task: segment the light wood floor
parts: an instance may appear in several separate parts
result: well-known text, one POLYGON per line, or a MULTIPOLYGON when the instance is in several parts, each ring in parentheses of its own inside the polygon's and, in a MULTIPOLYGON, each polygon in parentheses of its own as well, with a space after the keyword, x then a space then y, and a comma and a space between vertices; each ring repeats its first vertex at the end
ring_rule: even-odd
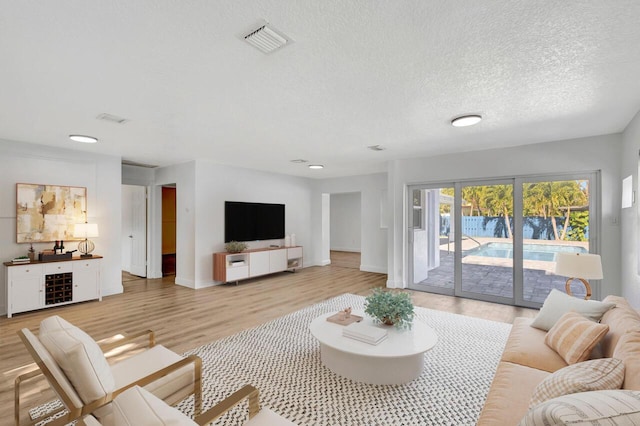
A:
MULTIPOLYGON (((12 424, 14 379, 17 375, 35 368, 26 350, 15 332, 24 327, 37 331, 40 321, 46 317, 57 314, 80 327, 97 340, 122 332, 131 332, 149 328, 155 330, 157 342, 179 353, 254 326, 320 301, 345 293, 367 295, 373 287, 384 287, 387 275, 363 272, 353 268, 330 265, 331 266, 306 268, 293 273, 282 273, 242 282, 238 285, 223 285, 196 291, 172 284, 173 277, 153 280, 139 279, 129 275, 124 280, 125 293, 104 298, 102 302, 89 302, 16 315, 12 319, 0 318, 0 424, 12 424)), ((537 311, 533 310, 432 294, 411 291, 414 305, 510 323, 517 316, 534 316, 537 311)), ((52 399, 53 395, 44 381, 35 380, 25 401, 29 407, 52 399)))

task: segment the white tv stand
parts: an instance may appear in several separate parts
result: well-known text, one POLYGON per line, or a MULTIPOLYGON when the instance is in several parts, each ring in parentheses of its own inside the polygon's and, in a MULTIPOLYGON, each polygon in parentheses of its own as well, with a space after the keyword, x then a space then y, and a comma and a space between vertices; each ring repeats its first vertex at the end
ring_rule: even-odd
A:
POLYGON ((294 271, 303 266, 303 249, 300 245, 293 247, 288 247, 268 248, 248 250, 238 253, 234 253, 222 252, 213 254, 213 276, 214 280, 224 282, 232 282, 283 271, 288 270, 294 271))

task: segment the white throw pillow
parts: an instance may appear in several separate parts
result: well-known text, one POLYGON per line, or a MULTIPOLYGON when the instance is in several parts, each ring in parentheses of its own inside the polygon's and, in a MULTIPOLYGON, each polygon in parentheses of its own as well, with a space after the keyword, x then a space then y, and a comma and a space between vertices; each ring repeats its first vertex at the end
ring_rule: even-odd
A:
POLYGON ((556 371, 536 386, 528 408, 532 408, 545 401, 564 395, 582 392, 601 390, 619 389, 622 385, 624 378, 625 367, 621 360, 613 358, 604 358, 586 361, 571 365, 556 371))
POLYGON ((576 312, 596 322, 600 320, 604 313, 616 306, 615 303, 590 300, 585 300, 570 296, 554 288, 549 294, 544 302, 542 307, 534 320, 530 326, 546 331, 550 330, 560 318, 566 313, 572 311, 576 312))
POLYGON ((614 390, 603 390, 566 395, 546 401, 529 410, 518 426, 559 425, 587 426, 600 425, 612 426, 616 425, 625 426, 640 424, 640 391, 614 390))
POLYGON ((89 403, 110 393, 115 390, 115 381, 108 363, 99 345, 85 332, 58 316, 52 316, 42 321, 40 325, 39 339, 62 369, 73 386, 81 400, 85 403, 89 403))

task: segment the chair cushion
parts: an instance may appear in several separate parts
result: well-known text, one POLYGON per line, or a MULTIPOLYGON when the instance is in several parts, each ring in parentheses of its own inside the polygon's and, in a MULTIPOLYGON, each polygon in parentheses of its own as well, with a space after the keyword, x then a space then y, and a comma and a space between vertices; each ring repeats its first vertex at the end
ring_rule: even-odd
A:
POLYGON ((39 339, 65 373, 83 402, 87 403, 103 397, 115 390, 115 381, 108 363, 99 345, 85 332, 58 316, 53 316, 43 320, 40 325, 39 339))
POLYGON ((588 359, 592 350, 601 339, 605 336, 609 329, 608 325, 599 324, 592 321, 575 312, 568 312, 562 316, 558 322, 550 329, 545 338, 545 343, 557 352, 569 364, 574 364, 588 359))
POLYGON ((602 359, 590 360, 571 365, 557 371, 546 378, 536 387, 532 396, 529 406, 531 408, 547 400, 568 394, 591 391, 613 389, 619 389, 624 379, 624 365, 621 360, 613 358, 604 358, 602 359))
POLYGON ((544 302, 542 307, 531 325, 533 327, 548 331, 560 318, 564 314, 571 311, 577 312, 594 321, 599 321, 603 314, 617 305, 612 302, 603 302, 592 300, 585 300, 570 296, 554 288, 548 295, 544 302))
POLYGON ((566 395, 546 401, 529 410, 518 426, 557 425, 570 424, 574 426, 582 426, 605 425, 609 426, 618 425, 624 426, 640 424, 640 392, 636 391, 616 390, 604 390, 566 395))
MULTIPOLYGON (((174 363, 182 359, 182 357, 161 345, 157 345, 149 349, 122 360, 111 366, 111 370, 115 380, 116 387, 119 389, 174 363)), ((149 391, 161 399, 166 400, 174 394, 186 388, 193 389, 194 377, 194 368, 193 364, 189 364, 145 386, 145 389, 149 391)))
POLYGON ((195 422, 178 410, 170 406, 160 399, 144 389, 135 385, 115 398, 112 404, 113 412, 113 424, 116 426, 198 426, 195 422))

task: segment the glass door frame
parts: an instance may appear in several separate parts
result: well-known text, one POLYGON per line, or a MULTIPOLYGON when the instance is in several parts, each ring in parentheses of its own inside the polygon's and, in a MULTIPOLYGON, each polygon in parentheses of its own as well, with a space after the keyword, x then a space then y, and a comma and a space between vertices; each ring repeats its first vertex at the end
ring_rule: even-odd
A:
MULTIPOLYGON (((465 180, 407 185, 407 198, 405 202, 407 209, 405 231, 406 229, 407 279, 407 288, 417 290, 413 284, 413 226, 413 190, 448 188, 454 187, 454 209, 453 214, 454 230, 454 289, 424 286, 429 292, 524 307, 539 308, 542 304, 524 300, 523 241, 522 229, 523 225, 523 184, 550 181, 587 180, 589 184, 589 253, 600 254, 599 235, 601 227, 601 175, 600 171, 585 171, 581 172, 555 173, 530 175, 505 178, 494 178, 471 180, 465 180), (513 298, 490 295, 486 295, 462 290, 462 187, 467 186, 502 185, 513 184, 513 298)), ((594 298, 599 300, 601 286, 600 281, 594 280, 591 284, 594 298)))

